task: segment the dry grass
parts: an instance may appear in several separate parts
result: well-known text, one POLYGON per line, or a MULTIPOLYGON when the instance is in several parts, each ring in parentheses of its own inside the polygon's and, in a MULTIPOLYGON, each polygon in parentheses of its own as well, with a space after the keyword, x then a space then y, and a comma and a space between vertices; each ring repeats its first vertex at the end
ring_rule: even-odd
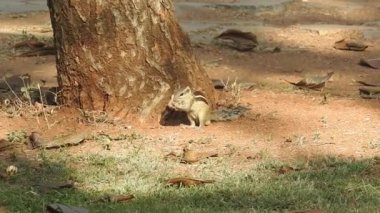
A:
MULTIPOLYGON (((40 166, 33 166, 31 162, 19 160, 13 163, 19 168, 18 174, 5 180, 0 183, 0 205, 5 206, 12 212, 39 212, 44 204, 55 202, 86 207, 93 212, 240 212, 265 212, 304 209, 322 209, 328 212, 374 212, 380 204, 380 175, 373 170, 379 166, 379 159, 355 160, 341 159, 334 157, 324 157, 304 162, 285 163, 273 161, 267 153, 262 152, 264 163, 252 165, 251 169, 241 170, 236 170, 229 155, 208 159, 192 165, 181 164, 175 160, 164 160, 162 151, 153 149, 152 143, 164 143, 135 133, 131 133, 115 140, 105 135, 97 137, 91 142, 91 147, 103 146, 105 142, 109 145, 108 149, 104 148, 95 152, 74 152, 68 148, 55 151, 40 151, 38 161, 40 166), (200 187, 184 188, 165 188, 165 180, 179 176, 189 176, 195 178, 216 180, 216 183, 200 187), (136 197, 131 203, 108 203, 91 202, 106 194, 132 194, 136 197), (70 179, 77 182, 76 189, 47 189, 43 187, 49 184, 64 181, 70 179), (292 168, 283 174, 279 173, 279 168, 292 168)), ((5 168, 5 164, 0 162, 0 168, 5 168)))

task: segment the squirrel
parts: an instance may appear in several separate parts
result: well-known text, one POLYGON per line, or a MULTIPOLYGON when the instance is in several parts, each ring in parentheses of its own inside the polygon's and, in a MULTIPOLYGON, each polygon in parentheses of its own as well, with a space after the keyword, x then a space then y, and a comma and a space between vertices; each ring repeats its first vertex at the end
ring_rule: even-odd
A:
POLYGON ((191 127, 195 127, 197 122, 200 128, 208 125, 211 123, 210 118, 210 108, 207 98, 199 92, 193 92, 188 85, 186 88, 176 91, 171 97, 168 107, 173 109, 177 111, 181 111, 186 112, 187 117, 190 121, 191 127))
POLYGON ((213 121, 226 121, 235 120, 242 116, 242 115, 250 109, 242 106, 232 107, 221 107, 216 110, 212 110, 210 105, 206 97, 202 93, 198 91, 194 91, 188 86, 185 88, 179 89, 172 95, 167 107, 176 111, 185 112, 189 121, 191 127, 195 127, 197 122, 200 128, 209 125, 213 121))

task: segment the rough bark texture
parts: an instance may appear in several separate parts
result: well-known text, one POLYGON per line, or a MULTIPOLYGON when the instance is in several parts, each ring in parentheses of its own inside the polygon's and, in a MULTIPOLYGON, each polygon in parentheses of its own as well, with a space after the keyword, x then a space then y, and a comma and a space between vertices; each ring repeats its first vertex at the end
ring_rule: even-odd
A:
POLYGON ((177 87, 190 85, 195 89, 204 91, 213 102, 214 96, 211 82, 208 77, 195 58, 187 35, 183 33, 175 18, 171 0, 48 0, 57 51, 58 84, 63 90, 62 102, 71 106, 77 106, 86 110, 103 110, 114 116, 138 118, 143 121, 149 118, 156 118, 164 108, 171 94, 177 87))

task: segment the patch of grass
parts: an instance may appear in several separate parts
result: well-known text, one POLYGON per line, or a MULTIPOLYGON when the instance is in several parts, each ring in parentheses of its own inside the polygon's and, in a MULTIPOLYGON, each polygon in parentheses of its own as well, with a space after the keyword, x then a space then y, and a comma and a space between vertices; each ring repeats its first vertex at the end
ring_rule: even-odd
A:
POLYGON ((148 145, 137 148, 133 148, 119 152, 101 151, 97 153, 81 153, 73 155, 66 149, 58 151, 46 151, 41 153, 39 166, 33 166, 27 162, 21 162, 17 164, 19 171, 17 175, 0 182, 0 206, 6 206, 10 212, 40 212, 45 204, 54 202, 85 207, 94 212, 267 212, 303 209, 322 209, 328 212, 376 212, 380 203, 380 174, 375 170, 379 165, 379 161, 374 159, 363 160, 359 161, 328 157, 312 160, 306 165, 300 162, 296 169, 280 175, 277 171, 285 163, 279 162, 270 162, 261 164, 248 171, 236 171, 229 161, 219 158, 211 159, 195 165, 185 165, 170 161, 166 161, 148 145), (186 168, 192 178, 217 180, 214 184, 190 188, 167 188, 164 183, 166 179, 181 176, 182 172, 177 168, 186 168), (132 202, 124 203, 107 203, 91 202, 106 194, 132 194, 136 197, 132 202), (70 178, 78 182, 78 189, 42 190, 37 186, 52 182, 66 180, 70 178))
POLYGON ((376 149, 380 148, 380 139, 375 140, 375 139, 371 141, 368 143, 368 148, 372 149, 376 149))
POLYGON ((14 131, 13 131, 7 134, 7 140, 12 143, 22 143, 26 140, 27 136, 27 133, 25 131, 21 130, 16 130, 14 131))

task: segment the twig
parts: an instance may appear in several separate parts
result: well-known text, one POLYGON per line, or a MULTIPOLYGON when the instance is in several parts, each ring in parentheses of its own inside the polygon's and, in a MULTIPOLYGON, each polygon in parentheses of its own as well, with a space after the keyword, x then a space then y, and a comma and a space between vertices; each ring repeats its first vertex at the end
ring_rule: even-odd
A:
POLYGON ((316 146, 320 146, 325 145, 336 144, 332 142, 328 142, 330 143, 317 144, 314 145, 316 146))
POLYGON ((44 103, 41 90, 40 85, 38 82, 37 86, 39 91, 40 97, 40 99, 42 103, 42 109, 44 116, 45 121, 47 124, 49 130, 51 127, 47 118, 44 106, 44 103))
POLYGON ((3 78, 3 80, 11 91, 16 98, 22 103, 22 101, 17 95, 11 87, 5 78, 3 78))

